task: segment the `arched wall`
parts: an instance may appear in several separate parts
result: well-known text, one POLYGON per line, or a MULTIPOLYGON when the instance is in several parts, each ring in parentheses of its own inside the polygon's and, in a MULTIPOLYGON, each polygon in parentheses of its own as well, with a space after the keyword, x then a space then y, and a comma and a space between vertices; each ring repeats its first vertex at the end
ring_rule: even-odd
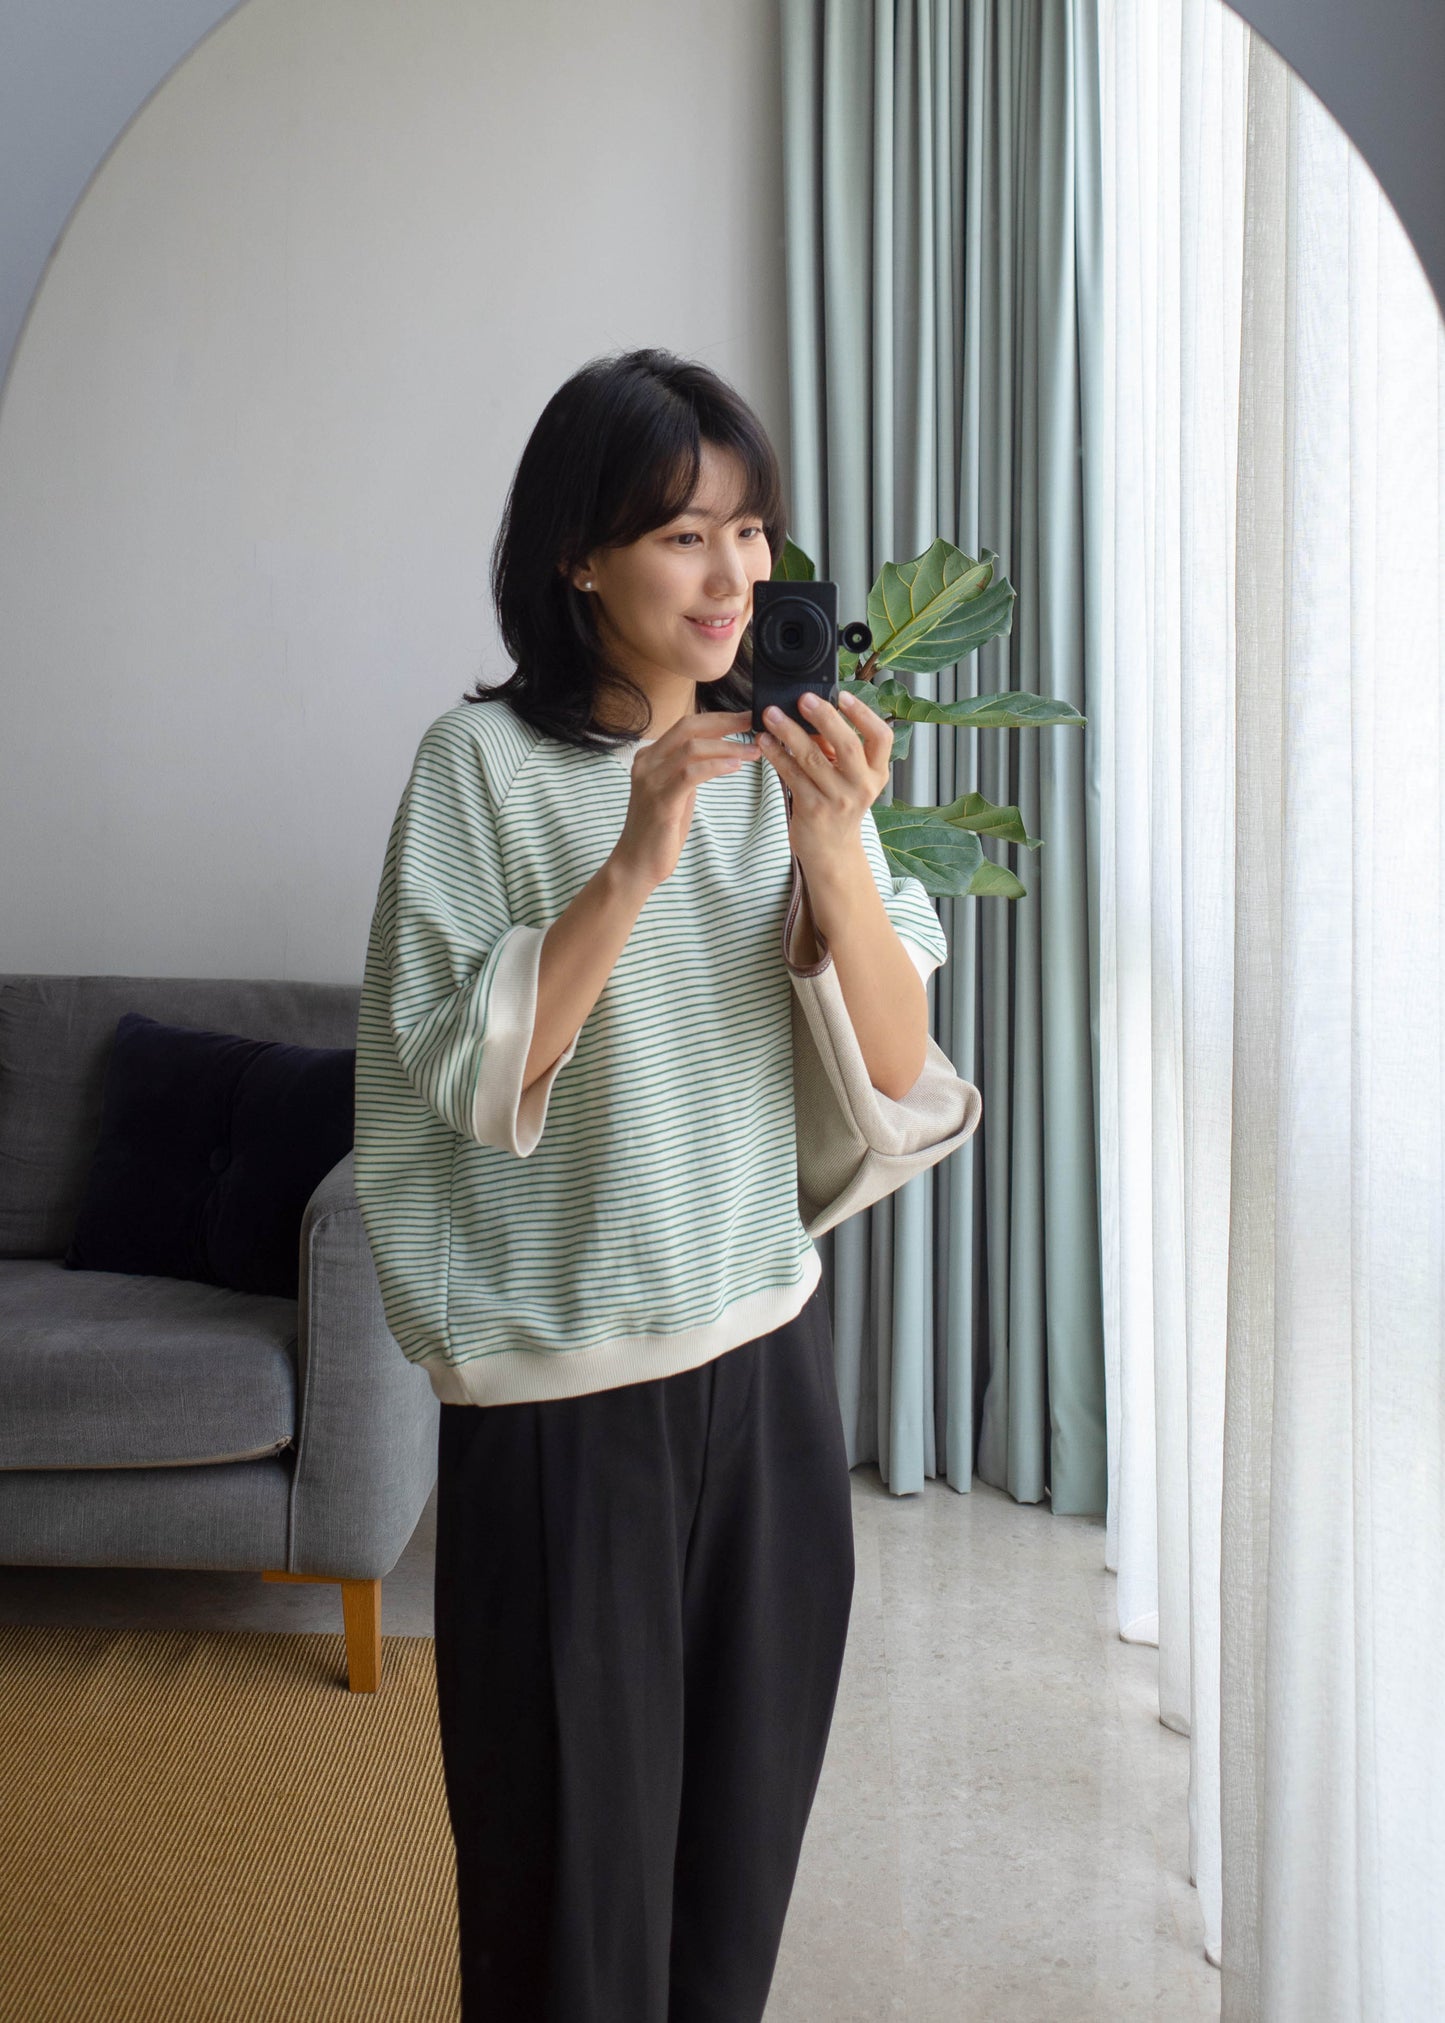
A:
MULTIPOLYGON (((0 383, 45 263, 86 183, 123 127, 186 52, 242 0, 65 0, 9 0, 0 31, 0 383)), ((1354 0, 1236 0, 1235 10, 1289 62, 1351 136, 1396 207, 1442 304, 1445 296, 1445 125, 1437 110, 1445 99, 1445 9, 1431 0, 1377 0, 1366 10, 1354 0)))
MULTIPOLYGON (((470 0, 245 0, 14 0, 4 16, 0 90, 0 650, 8 730, 0 751, 0 857, 6 864, 0 967, 353 978, 400 768, 422 725, 482 669, 502 673, 484 579, 487 546, 526 427, 559 379, 593 352, 653 341, 706 357, 751 394, 787 459, 775 0, 726 9, 643 0, 483 9, 470 0)), ((1297 69, 1371 161, 1445 300, 1445 11, 1420 0, 1377 0, 1366 19, 1349 0, 1239 0, 1237 11, 1297 69)))
POLYGON ((421 729, 475 680, 507 672, 492 626, 486 567, 508 480, 536 414, 560 381, 591 355, 651 342, 702 358, 746 391, 786 457, 780 113, 771 0, 718 9, 699 0, 538 0, 519 10, 460 0, 250 0, 205 37, 128 126, 71 218, 34 301, 0 406, 0 649, 8 732, 0 747, 3 969, 358 979, 390 820, 421 729))

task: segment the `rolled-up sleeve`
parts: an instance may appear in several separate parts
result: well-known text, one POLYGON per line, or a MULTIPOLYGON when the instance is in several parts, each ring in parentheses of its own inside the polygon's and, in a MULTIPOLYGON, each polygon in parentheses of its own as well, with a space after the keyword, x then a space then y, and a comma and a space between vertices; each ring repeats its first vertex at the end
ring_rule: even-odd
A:
POLYGON ((933 902, 922 882, 914 876, 894 876, 886 856, 872 807, 865 814, 860 833, 874 879, 891 922, 924 981, 948 959, 948 942, 933 902))
POLYGON ((399 1061, 413 1089, 455 1132, 473 1141, 527 1157, 541 1139, 554 1080, 575 1054, 580 1032, 524 1095, 523 1078, 535 1028, 540 957, 546 927, 511 920, 499 847, 497 815, 478 746, 463 722, 443 716, 424 735, 395 822, 390 846, 389 1023, 399 1061))

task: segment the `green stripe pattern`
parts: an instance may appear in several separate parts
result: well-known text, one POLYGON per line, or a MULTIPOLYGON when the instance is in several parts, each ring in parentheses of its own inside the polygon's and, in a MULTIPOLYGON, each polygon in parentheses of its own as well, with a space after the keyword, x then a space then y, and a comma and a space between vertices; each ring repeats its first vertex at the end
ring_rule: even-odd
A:
MULTIPOLYGON (((426 1366, 440 1397, 480 1402, 603 1388, 648 1372, 636 1339, 656 1340, 658 1373, 668 1371, 667 1339, 685 1336, 715 1353, 750 1337, 766 1290, 783 1298, 818 1276, 814 1247, 798 1216, 792 1086, 791 986, 779 945, 792 874, 781 781, 763 759, 701 784, 678 867, 652 894, 551 1089, 542 1134, 526 1156, 471 1135, 476 1089, 489 1070, 488 1021, 499 958, 518 927, 546 929, 608 857, 624 825, 632 783, 625 759, 579 751, 540 734, 502 701, 453 705, 425 730, 390 831, 367 952, 357 1031, 355 1182, 390 1329, 406 1357, 426 1366), (554 1359, 583 1357, 564 1375, 554 1359)), ((890 876, 871 810, 861 831, 869 866, 895 929, 939 964, 948 957, 943 928, 920 882, 890 876)))

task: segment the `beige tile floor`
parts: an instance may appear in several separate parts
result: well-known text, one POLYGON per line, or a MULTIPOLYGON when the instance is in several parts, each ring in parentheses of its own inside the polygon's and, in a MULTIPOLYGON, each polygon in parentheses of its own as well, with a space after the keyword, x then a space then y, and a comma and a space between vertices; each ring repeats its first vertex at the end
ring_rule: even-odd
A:
MULTIPOLYGON (((826 1761, 805 1842, 767 2013, 769 2023, 1099 2023, 1191 2023, 1219 2017, 1219 1977, 1205 1962, 1198 1900, 1187 1879, 1187 1742, 1158 1723, 1153 1649, 1122 1644, 1112 1628, 1112 1577, 1103 1570, 1103 1523, 1021 1506, 976 1482, 967 1496, 931 1480, 920 1495, 893 1497, 872 1465, 853 1471, 857 1575, 847 1657, 826 1761)), ((340 1631, 335 1590, 263 1583, 252 1576, 120 1569, 58 1571, 0 1566, 0 1622, 340 1631)), ((431 1634, 432 1506, 383 1590, 386 1631, 431 1634)))
POLYGON ((1219 1977, 1204 1959, 1202 1918, 1187 1873, 1188 1742, 1158 1722, 1155 1651, 1121 1642, 1112 1623, 1113 1577, 1103 1570, 1103 1521, 1054 1517, 977 1483, 966 1496, 932 1480, 918 1496, 893 1497, 873 1466, 853 1471, 857 1579, 845 1672, 768 2008, 768 2021, 907 2019, 907 2023, 1188 2023, 1219 2017, 1219 1977))

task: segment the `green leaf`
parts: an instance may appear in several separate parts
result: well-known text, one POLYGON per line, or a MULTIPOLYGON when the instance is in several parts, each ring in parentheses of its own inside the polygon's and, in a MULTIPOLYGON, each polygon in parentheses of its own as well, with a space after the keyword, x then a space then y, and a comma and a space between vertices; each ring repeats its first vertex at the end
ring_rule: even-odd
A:
POLYGON ((976 561, 939 535, 922 555, 902 564, 886 563, 869 595, 866 618, 873 636, 872 652, 880 665, 910 673, 932 673, 961 659, 989 639, 1010 631, 1016 593, 1005 577, 995 575, 998 556, 989 549, 976 561))
POLYGON ((893 727, 892 761, 896 763, 908 755, 913 721, 939 723, 951 728, 1040 728, 1055 725, 1082 725, 1086 720, 1071 704, 1052 697, 1040 697, 1028 692, 1008 692, 943 705, 917 696, 896 681, 867 682, 840 673, 840 692, 852 693, 893 727))
POLYGON ((1011 870, 985 857, 970 887, 970 896, 1015 899, 1027 896, 1027 889, 1011 870))
POLYGON ((1027 836, 1018 806, 1000 806, 990 803, 982 793, 971 792, 937 808, 894 801, 889 806, 921 814, 941 817, 954 826, 979 834, 992 836, 1013 845, 1033 849, 1040 847, 1043 839, 1027 836))
POLYGON ((799 581, 814 580, 816 573, 814 564, 804 551, 785 535, 783 551, 772 569, 770 581, 799 581))
MULTIPOLYGON (((1017 690, 941 704, 917 695, 898 679, 859 680, 858 669, 870 657, 875 667, 917 674, 948 667, 988 639, 1010 631, 1016 592, 996 570, 998 556, 989 549, 976 561, 939 536, 923 554, 902 565, 886 563, 868 599, 867 619, 874 641, 867 655, 838 651, 839 689, 856 696, 892 726, 892 761, 907 758, 914 722, 927 722, 954 728, 1028 729, 1085 723, 1082 713, 1062 699, 1017 690)), ((986 834, 1013 846, 1038 849, 1042 839, 1027 836, 1017 807, 997 807, 979 793, 966 793, 942 808, 875 802, 874 812, 886 857, 896 875, 914 876, 932 896, 1023 898, 1028 890, 1013 872, 988 856, 978 838, 986 834)), ((771 579, 808 582, 817 576, 812 559, 787 536, 771 579)))
POLYGON ((845 657, 851 657, 856 662, 857 656, 847 656, 840 653, 839 693, 850 693, 865 704, 875 714, 888 719, 889 712, 880 704, 880 692, 878 686, 871 682, 857 679, 855 675, 843 672, 843 661, 845 657))
POLYGON ((1059 725, 1081 726, 1087 721, 1075 706, 1063 700, 1026 691, 1011 691, 941 703, 919 695, 893 679, 871 684, 860 684, 860 689, 874 688, 874 705, 880 713, 899 720, 942 724, 957 728, 1029 729, 1059 725))
POLYGON ((880 685, 843 673, 843 663, 846 658, 856 662, 858 657, 840 654, 839 692, 853 695, 875 714, 891 724, 893 732, 891 762, 896 763, 907 756, 911 735, 911 725, 892 716, 881 700, 880 685))
POLYGON ((873 811, 887 860, 897 876, 914 876, 932 897, 968 896, 1016 898, 1026 894, 1026 889, 1013 873, 987 856, 976 834, 949 815, 960 804, 952 803, 948 809, 875 803, 873 811))

